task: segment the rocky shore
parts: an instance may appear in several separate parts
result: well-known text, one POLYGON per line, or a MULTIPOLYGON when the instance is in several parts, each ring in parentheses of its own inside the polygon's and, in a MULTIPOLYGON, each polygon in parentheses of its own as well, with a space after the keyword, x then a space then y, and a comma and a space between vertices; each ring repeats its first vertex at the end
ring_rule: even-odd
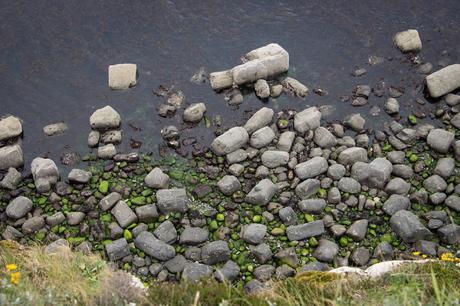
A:
MULTIPOLYGON (((269 105, 258 110, 245 122, 225 130, 218 129, 210 148, 192 142, 192 156, 185 159, 173 155, 157 160, 137 152, 120 154, 115 147, 122 141, 122 116, 110 106, 94 111, 89 121, 92 130, 88 137, 88 146, 95 149, 95 154, 85 159, 88 165, 85 169, 74 169, 63 178, 53 160, 38 157, 31 161, 31 174, 19 172, 24 163, 19 137, 23 133, 20 119, 11 116, 0 119, 0 188, 0 228, 3 238, 26 244, 38 242, 47 244, 50 253, 58 246, 71 247, 84 253, 99 252, 116 267, 132 272, 146 280, 169 281, 185 280, 194 281, 211 276, 220 281, 244 281, 248 291, 258 290, 271 278, 283 279, 301 272, 347 266, 366 267, 381 261, 413 258, 413 250, 433 259, 445 253, 457 254, 460 241, 460 137, 459 95, 454 93, 460 86, 460 64, 453 64, 433 73, 425 70, 427 93, 447 108, 442 119, 434 125, 417 123, 416 118, 387 122, 380 131, 367 129, 365 119, 358 112, 333 123, 324 122, 321 109, 313 106, 289 112, 276 113, 269 105)), ((308 87, 285 74, 289 69, 289 53, 277 44, 270 44, 243 55, 242 63, 231 69, 209 74, 211 87, 224 94, 228 103, 239 104, 243 102, 242 88, 250 88, 263 101, 289 93, 303 99, 310 93, 308 87)), ((114 89, 126 89, 136 85, 136 64, 123 64, 109 67, 109 86, 114 89)), ((415 54, 423 48, 416 29, 395 34, 394 42, 401 51, 415 54)), ((194 125, 204 120, 206 104, 194 103, 184 109, 182 121, 194 125)), ((183 93, 168 93, 167 102, 160 106, 160 115, 172 116, 182 107, 183 93)), ((172 151, 181 149, 180 132, 176 126, 165 126, 160 133, 172 151)), ((376 89, 366 85, 358 85, 354 90, 353 105, 362 106, 376 89)), ((392 115, 400 113, 398 94, 388 93, 385 111, 392 115)))

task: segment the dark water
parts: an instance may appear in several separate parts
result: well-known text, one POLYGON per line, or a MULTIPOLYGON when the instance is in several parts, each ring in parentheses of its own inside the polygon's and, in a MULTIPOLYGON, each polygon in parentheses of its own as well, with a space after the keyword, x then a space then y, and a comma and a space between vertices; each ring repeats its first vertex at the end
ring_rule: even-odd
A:
MULTIPOLYGON (((405 94, 399 99, 405 116, 415 109, 428 114, 434 106, 429 103, 423 106, 413 101, 422 96, 421 87, 416 87, 424 79, 415 73, 415 69, 407 57, 396 50, 392 43, 393 33, 410 28, 418 29, 424 44, 420 59, 434 65, 460 62, 459 16, 460 4, 459 0, 415 1, 197 1, 50 1, 2 1, 0 12, 0 115, 13 114, 23 119, 24 134, 23 145, 27 165, 37 155, 49 154, 56 160, 62 151, 75 150, 83 154, 89 151, 86 142, 89 126, 89 117, 94 110, 109 104, 119 111, 123 118, 124 141, 119 150, 128 150, 130 137, 143 142, 142 151, 158 151, 161 127, 168 124, 180 125, 182 109, 175 118, 161 119, 155 110, 163 100, 151 92, 160 85, 173 86, 186 94, 185 103, 206 102, 209 117, 222 113, 225 125, 241 124, 247 111, 261 107, 263 103, 253 95, 246 96, 243 105, 237 110, 228 107, 222 95, 214 93, 208 84, 195 84, 190 81, 191 76, 202 66, 208 71, 223 70, 238 64, 240 56, 248 51, 271 42, 279 42, 290 54, 291 67, 289 74, 313 88, 321 88, 329 91, 327 96, 310 95, 304 100, 286 96, 268 102, 268 106, 281 110, 289 108, 302 109, 309 105, 331 105, 336 109, 325 121, 341 120, 348 113, 361 112, 367 119, 367 126, 376 128, 390 117, 382 110, 377 118, 368 114, 372 106, 382 107, 386 98, 371 97, 367 106, 355 108, 348 102, 340 102, 339 97, 345 94, 349 95, 356 84, 374 84, 382 78, 386 84, 405 88, 405 94), (124 62, 138 63, 139 81, 138 86, 126 91, 111 91, 107 85, 107 65, 124 62), (42 131, 42 126, 59 121, 66 121, 70 128, 64 135, 47 138, 42 131), (369 72, 358 79, 349 75, 357 66, 366 68, 369 72), (384 57, 383 63, 373 66, 366 65, 370 55, 384 57), (128 124, 141 127, 142 131, 133 130, 128 124)), ((185 129, 183 137, 196 136, 205 143, 211 139, 212 130, 198 129, 185 129)))

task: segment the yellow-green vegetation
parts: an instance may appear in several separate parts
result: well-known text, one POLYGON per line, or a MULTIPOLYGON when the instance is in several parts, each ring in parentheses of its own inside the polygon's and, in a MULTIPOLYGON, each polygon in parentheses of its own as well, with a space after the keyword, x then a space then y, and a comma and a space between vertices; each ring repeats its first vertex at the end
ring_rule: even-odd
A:
POLYGON ((254 295, 247 295, 241 285, 224 284, 209 280, 199 283, 178 283, 148 284, 148 290, 142 290, 129 285, 131 281, 129 275, 123 272, 115 272, 99 257, 95 255, 88 256, 68 251, 47 255, 42 247, 23 247, 11 242, 0 241, 0 305, 125 305, 130 302, 140 305, 328 305, 413 305, 458 305, 460 294, 460 268, 456 260, 443 260, 420 266, 410 265, 396 271, 392 274, 377 280, 343 277, 336 274, 321 272, 312 272, 302 273, 293 278, 268 283, 266 290, 254 295))

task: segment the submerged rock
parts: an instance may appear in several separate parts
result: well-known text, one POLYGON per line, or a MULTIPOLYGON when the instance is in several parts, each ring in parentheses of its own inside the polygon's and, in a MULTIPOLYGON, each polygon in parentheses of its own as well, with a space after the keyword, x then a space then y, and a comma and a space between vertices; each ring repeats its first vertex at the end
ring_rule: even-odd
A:
POLYGON ((185 122, 196 123, 201 121, 206 111, 206 107, 204 103, 194 103, 185 109, 183 116, 183 119, 185 122))
POLYGON ((67 124, 63 122, 59 122, 57 123, 51 124, 44 127, 43 126, 43 131, 45 135, 50 136, 58 135, 59 134, 63 134, 68 128, 67 124))

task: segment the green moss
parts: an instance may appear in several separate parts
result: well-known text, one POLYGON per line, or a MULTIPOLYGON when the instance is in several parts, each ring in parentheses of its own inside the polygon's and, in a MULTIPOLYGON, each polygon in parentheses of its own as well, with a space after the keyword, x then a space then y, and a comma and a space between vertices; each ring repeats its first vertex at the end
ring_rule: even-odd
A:
POLYGON ((108 192, 109 186, 109 182, 105 180, 104 180, 100 182, 98 190, 103 194, 107 194, 108 192))

